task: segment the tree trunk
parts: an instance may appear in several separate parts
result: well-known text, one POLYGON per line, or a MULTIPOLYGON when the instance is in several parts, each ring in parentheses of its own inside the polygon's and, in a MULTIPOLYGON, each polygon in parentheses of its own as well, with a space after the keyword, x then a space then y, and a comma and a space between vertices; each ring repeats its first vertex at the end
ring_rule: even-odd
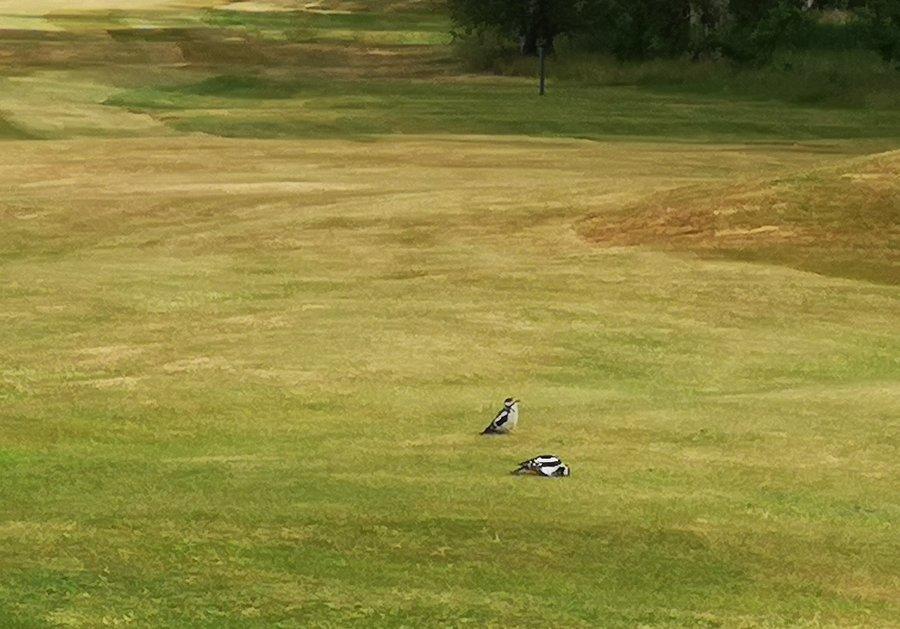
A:
POLYGON ((546 55, 550 55, 554 54, 555 50, 555 35, 549 34, 545 36, 543 41, 544 51, 546 55))
POLYGON ((552 32, 554 30, 546 0, 527 0, 528 4, 525 17, 525 22, 520 39, 522 54, 529 56, 537 56, 539 47, 543 46, 545 54, 552 54, 555 48, 554 41, 556 33, 552 32))
POLYGON ((551 34, 541 36, 536 29, 530 29, 520 36, 520 49, 523 55, 528 56, 537 56, 539 47, 543 46, 546 55, 552 55, 555 50, 555 36, 551 34))
POLYGON ((538 53, 538 37, 536 31, 532 28, 528 28, 520 37, 520 48, 523 55, 530 56, 536 56, 538 53))

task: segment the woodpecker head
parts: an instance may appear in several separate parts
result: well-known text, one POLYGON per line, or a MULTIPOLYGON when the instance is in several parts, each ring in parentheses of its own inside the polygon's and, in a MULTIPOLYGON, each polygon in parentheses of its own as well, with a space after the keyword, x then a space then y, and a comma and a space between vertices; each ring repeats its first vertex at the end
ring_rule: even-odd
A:
POLYGON ((515 399, 511 397, 508 397, 504 402, 505 407, 509 408, 518 403, 518 400, 515 399))

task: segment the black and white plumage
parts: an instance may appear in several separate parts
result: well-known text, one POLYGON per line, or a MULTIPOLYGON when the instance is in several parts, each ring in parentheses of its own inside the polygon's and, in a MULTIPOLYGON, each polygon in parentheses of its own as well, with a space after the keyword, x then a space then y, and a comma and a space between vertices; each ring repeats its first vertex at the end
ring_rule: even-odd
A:
POLYGON ((517 425, 519 413, 518 408, 518 400, 510 397, 505 400, 503 409, 500 410, 492 422, 483 430, 481 434, 506 434, 513 430, 517 425))
POLYGON ((520 463, 518 468, 512 472, 513 474, 524 475, 535 475, 547 477, 568 477, 570 474, 570 468, 562 462, 560 458, 553 455, 541 455, 520 463))

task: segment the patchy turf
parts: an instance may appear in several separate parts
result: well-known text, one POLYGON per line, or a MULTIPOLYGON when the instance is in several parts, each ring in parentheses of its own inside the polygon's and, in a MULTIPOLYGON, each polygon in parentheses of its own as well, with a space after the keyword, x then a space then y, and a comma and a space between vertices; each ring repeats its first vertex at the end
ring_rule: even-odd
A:
POLYGON ((888 623, 895 616, 893 417, 897 414, 895 289, 768 266, 684 258, 646 250, 596 248, 570 229, 585 210, 634 203, 650 190, 750 175, 760 178, 841 158, 837 146, 733 146, 434 137, 370 142, 173 139, 21 143, 3 156, 3 347, 0 518, 5 548, 0 605, 7 617, 40 623, 90 625, 112 620, 154 624, 526 624, 531 617, 552 615, 568 626, 651 624, 888 623), (524 482, 505 474, 523 456, 549 450, 571 461, 574 476, 561 483, 524 482), (507 440, 482 441, 475 433, 510 391, 524 398, 521 432, 507 440), (565 579, 532 580, 534 562, 557 564, 565 579))
POLYGON ((61 11, 65 2, 31 1, 0 21, 0 298, 0 626, 530 626, 540 617, 564 626, 892 626, 900 619, 897 555, 898 288, 889 278, 895 260, 897 111, 788 106, 775 102, 557 83, 539 100, 530 81, 459 75, 428 2, 331 1, 307 6, 280 0, 229 6, 136 0, 125 10, 61 11), (510 477, 514 463, 545 451, 561 455, 574 476, 559 483, 510 477), (509 393, 523 398, 521 429, 508 439, 482 440, 476 434, 509 393), (664 225, 697 232, 657 233, 651 209, 665 207, 664 225))

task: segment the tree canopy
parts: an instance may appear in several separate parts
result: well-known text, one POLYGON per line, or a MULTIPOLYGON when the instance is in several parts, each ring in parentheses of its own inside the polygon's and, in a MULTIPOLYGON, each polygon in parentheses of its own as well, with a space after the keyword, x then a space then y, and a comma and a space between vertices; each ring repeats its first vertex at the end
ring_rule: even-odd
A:
POLYGON ((896 0, 448 0, 452 17, 459 30, 469 32, 487 29, 517 41, 523 54, 535 54, 540 45, 552 53, 559 36, 566 35, 581 48, 613 53, 622 58, 643 58, 715 51, 741 60, 763 57, 777 47, 868 47, 876 49, 889 59, 900 54, 900 3, 896 0), (841 9, 849 17, 843 25, 820 25, 813 16, 828 9, 841 9))

